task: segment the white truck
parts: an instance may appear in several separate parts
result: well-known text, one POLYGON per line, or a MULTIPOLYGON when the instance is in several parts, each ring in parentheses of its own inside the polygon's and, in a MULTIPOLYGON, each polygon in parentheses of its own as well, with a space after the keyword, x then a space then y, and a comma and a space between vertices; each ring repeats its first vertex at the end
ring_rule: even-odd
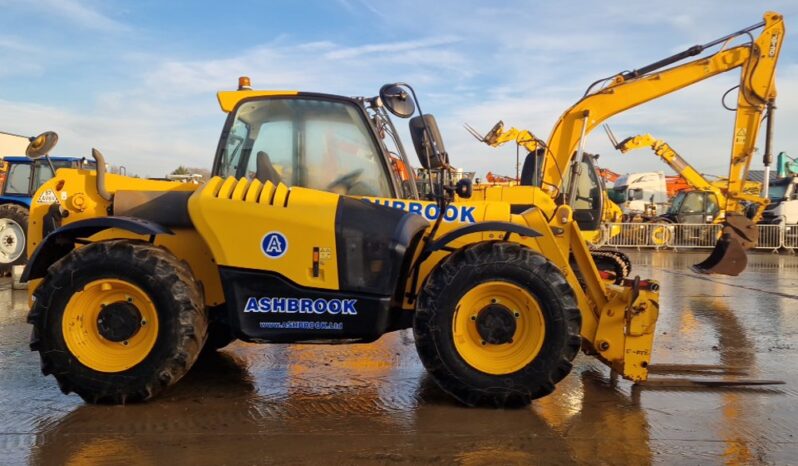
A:
POLYGON ((798 224, 798 177, 795 176, 782 178, 775 180, 770 183, 768 196, 770 200, 770 204, 766 207, 763 213, 761 223, 766 224, 785 224, 794 225, 798 224))
POLYGON ((765 209, 763 213, 761 223, 766 224, 781 224, 794 225, 798 224, 798 161, 788 156, 785 152, 780 152, 777 158, 777 178, 769 183, 768 196, 770 203, 765 209))
POLYGON ((623 175, 615 180, 613 188, 608 190, 608 196, 623 210, 624 221, 628 221, 652 218, 664 213, 667 209, 668 205, 666 178, 663 172, 642 172, 623 175))

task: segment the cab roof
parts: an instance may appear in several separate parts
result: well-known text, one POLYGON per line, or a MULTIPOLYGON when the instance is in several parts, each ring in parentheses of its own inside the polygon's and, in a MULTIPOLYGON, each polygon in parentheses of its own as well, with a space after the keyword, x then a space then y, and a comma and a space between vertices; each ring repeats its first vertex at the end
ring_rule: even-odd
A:
POLYGON ((311 98, 321 98, 345 101, 356 102, 354 98, 339 95, 311 92, 304 92, 288 90, 237 90, 235 91, 221 91, 217 92, 217 98, 221 108, 226 113, 230 113, 242 101, 246 99, 268 96, 289 96, 305 96, 311 98))

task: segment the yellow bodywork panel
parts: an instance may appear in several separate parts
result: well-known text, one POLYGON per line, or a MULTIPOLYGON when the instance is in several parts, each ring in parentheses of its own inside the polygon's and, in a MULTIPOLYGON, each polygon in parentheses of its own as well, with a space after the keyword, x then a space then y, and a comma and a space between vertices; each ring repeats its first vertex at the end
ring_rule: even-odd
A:
MULTIPOLYGON (((480 200, 505 202, 515 206, 533 206, 539 209, 547 216, 551 216, 557 207, 555 200, 539 187, 518 185, 513 183, 506 184, 477 184, 473 186, 472 199, 480 200)), ((621 221, 622 213, 621 209, 608 198, 604 192, 604 208, 602 214, 602 223, 615 223, 621 221)), ((580 232, 583 238, 591 244, 597 244, 603 240, 603 232, 599 230, 588 231, 584 230, 580 232)), ((620 227, 613 227, 609 233, 611 237, 620 233, 620 227)))
POLYGON ((289 189, 283 184, 273 185, 242 179, 214 177, 189 199, 189 211, 193 224, 212 252, 217 265, 248 269, 277 272, 300 286, 332 290, 338 289, 339 283, 336 256, 335 215, 339 196, 331 193, 296 187, 289 189), (270 257, 264 252, 266 236, 273 232, 278 232, 288 239, 284 253, 278 257, 270 257), (313 276, 313 253, 315 247, 325 252, 318 276, 313 276))
MULTIPOLYGON (((86 219, 108 216, 111 203, 101 198, 96 189, 96 172, 92 170, 74 169, 58 169, 54 178, 43 184, 33 197, 28 228, 28 256, 32 254, 43 238, 43 229, 42 220, 52 205, 39 202, 42 193, 52 191, 56 200, 68 214, 62 221, 63 225, 86 219)), ((217 268, 210 251, 196 230, 188 228, 172 228, 174 235, 158 235, 154 244, 164 247, 188 263, 195 277, 202 282, 206 304, 211 306, 223 303, 224 298, 217 268)), ((198 188, 197 184, 150 180, 106 174, 106 188, 111 193, 121 190, 156 191, 192 191, 198 188)), ((116 229, 107 229, 89 238, 92 241, 120 238, 148 240, 148 237, 134 234, 128 231, 116 229)), ((34 291, 39 281, 33 281, 28 288, 30 295, 34 291)))

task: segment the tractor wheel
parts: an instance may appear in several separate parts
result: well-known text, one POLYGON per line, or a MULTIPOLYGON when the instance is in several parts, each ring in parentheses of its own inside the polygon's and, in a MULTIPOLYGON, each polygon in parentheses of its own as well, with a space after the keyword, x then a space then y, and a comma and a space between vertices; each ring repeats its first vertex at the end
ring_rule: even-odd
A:
POLYGON ((414 319, 415 342, 421 361, 441 388, 468 406, 487 405, 498 407, 522 406, 553 391, 556 384, 570 372, 573 360, 580 347, 581 315, 573 293, 561 271, 541 254, 513 243, 501 242, 486 242, 462 249, 449 256, 431 273, 420 295, 414 319))
POLYGON ((24 265, 27 261, 26 240, 29 212, 25 207, 14 204, 4 204, 0 206, 0 276, 8 275, 14 265, 24 265))
POLYGON ((50 267, 47 275, 34 293, 34 303, 28 318, 33 327, 31 349, 40 353, 42 373, 54 375, 64 393, 75 392, 88 402, 120 404, 150 399, 180 379, 194 363, 205 341, 208 322, 201 291, 188 266, 166 250, 143 241, 112 240, 89 244, 73 251, 50 267))

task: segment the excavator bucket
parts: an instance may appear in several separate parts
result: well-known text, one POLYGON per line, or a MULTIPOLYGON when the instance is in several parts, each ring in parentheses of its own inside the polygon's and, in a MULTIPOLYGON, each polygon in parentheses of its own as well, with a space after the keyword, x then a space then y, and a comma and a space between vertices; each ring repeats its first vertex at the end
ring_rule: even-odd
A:
POLYGON ((710 256, 702 262, 691 266, 692 270, 698 273, 709 274, 718 274, 736 276, 746 268, 747 262, 746 250, 750 249, 755 246, 758 240, 759 232, 757 226, 748 218, 740 214, 727 214, 721 234, 710 256))

